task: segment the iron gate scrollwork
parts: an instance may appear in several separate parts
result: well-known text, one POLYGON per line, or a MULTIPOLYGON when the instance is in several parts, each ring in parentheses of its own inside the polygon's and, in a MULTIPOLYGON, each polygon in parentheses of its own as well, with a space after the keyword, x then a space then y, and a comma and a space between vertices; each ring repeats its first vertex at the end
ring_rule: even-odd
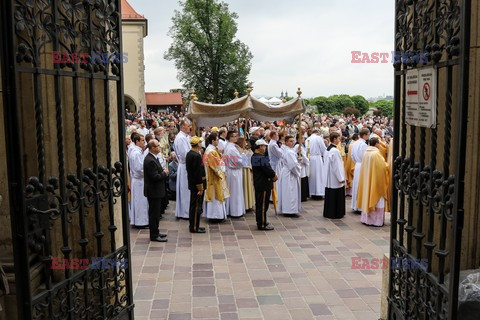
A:
POLYGON ((133 301, 131 272, 128 266, 130 259, 126 190, 124 135, 123 78, 121 60, 121 27, 120 0, 8 0, 1 3, 2 25, 2 69, 5 88, 5 116, 9 177, 11 189, 12 217, 19 316, 24 319, 133 319, 133 301), (87 268, 52 268, 55 259, 71 261, 89 259, 87 268), (127 262, 123 267, 115 263, 104 268, 92 265, 91 257, 105 261, 109 259, 127 262), (109 53, 118 58, 100 61, 92 58, 92 52, 109 53))
POLYGON ((428 53, 428 61, 405 60, 394 63, 395 75, 394 155, 391 240, 390 258, 414 260, 427 258, 428 266, 424 267, 390 269, 389 304, 389 319, 457 319, 460 250, 463 222, 463 188, 465 171, 465 140, 461 133, 466 131, 468 88, 468 54, 470 31, 470 0, 396 0, 395 51, 415 55, 428 53), (432 65, 437 71, 436 85, 437 89, 437 124, 435 128, 414 127, 406 124, 406 75, 408 70, 432 65))

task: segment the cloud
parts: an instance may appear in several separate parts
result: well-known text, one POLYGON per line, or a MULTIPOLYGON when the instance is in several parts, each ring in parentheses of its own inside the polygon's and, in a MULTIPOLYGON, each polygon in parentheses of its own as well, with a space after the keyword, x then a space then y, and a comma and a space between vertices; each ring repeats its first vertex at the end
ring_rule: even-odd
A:
MULTIPOLYGON (((304 97, 310 97, 343 93, 364 95, 368 98, 384 94, 391 95, 393 91, 393 68, 391 63, 381 64, 352 64, 351 51, 374 52, 392 52, 394 33, 394 2, 382 0, 359 1, 349 0, 336 1, 318 0, 227 0, 230 10, 239 14, 237 38, 248 45, 254 56, 249 79, 255 83, 254 93, 258 94, 274 96, 285 90, 291 95, 301 86, 304 97)), ((164 91, 182 86, 177 79, 174 63, 164 59, 163 54, 168 48, 172 40, 167 35, 175 9, 180 9, 176 0, 129 0, 131 5, 148 19, 149 33, 145 40, 145 75, 147 91, 164 91)))

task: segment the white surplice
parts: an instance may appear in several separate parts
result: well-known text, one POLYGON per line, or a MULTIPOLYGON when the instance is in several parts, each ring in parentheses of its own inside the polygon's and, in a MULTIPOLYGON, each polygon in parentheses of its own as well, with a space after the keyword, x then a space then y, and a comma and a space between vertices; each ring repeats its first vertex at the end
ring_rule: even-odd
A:
POLYGON ((301 210, 301 186, 300 182, 301 170, 301 166, 298 162, 297 155, 293 149, 286 146, 284 147, 285 152, 283 157, 280 178, 279 190, 281 195, 279 201, 279 212, 286 214, 298 214, 301 210))
POLYGON ((189 219, 190 192, 188 185, 188 179, 185 161, 187 153, 191 150, 190 140, 190 136, 184 132, 180 131, 177 135, 174 141, 174 147, 176 154, 178 162, 178 166, 176 188, 176 210, 175 214, 177 218, 189 219))
MULTIPOLYGON (((215 199, 215 192, 213 192, 212 201, 204 201, 204 207, 203 216, 209 219, 226 219, 226 202, 221 202, 215 199)), ((211 144, 205 150, 206 157, 211 152, 217 148, 211 144)), ((220 169, 225 173, 225 166, 219 165, 220 169)), ((209 179, 208 174, 208 169, 207 172, 207 184, 209 179)))
POLYGON ((221 152, 219 153, 223 153, 227 142, 226 141, 219 138, 219 143, 217 147, 217 149, 221 152))
POLYGON ((235 217, 243 216, 245 213, 244 193, 243 188, 243 172, 242 157, 235 144, 227 141, 224 151, 224 159, 226 167, 227 183, 230 194, 230 197, 226 199, 226 214, 235 217))
POLYGON ((310 165, 309 186, 310 196, 325 196, 325 184, 324 167, 324 163, 323 156, 326 151, 325 143, 323 137, 317 134, 312 134, 310 138, 309 137, 310 143, 310 165))
POLYGON ((358 192, 359 178, 362 160, 365 152, 368 146, 364 140, 360 138, 357 142, 355 142, 352 148, 352 153, 351 157, 355 164, 354 175, 353 180, 352 191, 352 195, 351 206, 352 210, 356 210, 361 211, 356 205, 356 197, 358 192))
POLYGON ((146 135, 150 133, 149 130, 149 128, 148 130, 145 126, 145 128, 138 128, 136 132, 144 136, 145 137, 146 135))
POLYGON ((144 176, 143 169, 144 155, 142 150, 139 146, 132 145, 129 149, 129 162, 131 178, 131 204, 129 214, 131 225, 144 226, 149 224, 148 213, 148 201, 144 194, 144 176))
POLYGON ((345 171, 343 162, 341 154, 339 150, 335 147, 325 152, 324 158, 324 162, 326 182, 326 188, 336 189, 345 186, 345 171))
MULTIPOLYGON (((302 145, 301 153, 302 155, 301 169, 301 173, 300 178, 302 178, 307 177, 308 173, 308 167, 310 162, 308 158, 307 159, 307 154, 305 146, 302 145)), ((298 154, 298 152, 299 144, 296 144, 293 149, 296 154, 298 154)))
MULTIPOLYGON (((283 151, 281 147, 279 147, 277 141, 273 140, 270 140, 268 147, 268 155, 271 167, 275 172, 277 176, 278 180, 274 183, 275 189, 277 196, 277 208, 281 196, 279 192, 280 179, 281 167, 282 165, 283 151)), ((271 200, 273 200, 271 194, 271 200)))

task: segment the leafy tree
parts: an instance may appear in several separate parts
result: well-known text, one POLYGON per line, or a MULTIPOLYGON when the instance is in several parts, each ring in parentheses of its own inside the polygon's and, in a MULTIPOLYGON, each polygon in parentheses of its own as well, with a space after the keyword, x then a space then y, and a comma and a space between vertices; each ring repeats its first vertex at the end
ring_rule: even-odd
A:
POLYGON ((320 96, 310 100, 310 102, 314 105, 316 105, 319 113, 327 114, 330 113, 335 113, 335 109, 333 104, 328 97, 320 96))
POLYGON ((181 11, 176 11, 172 19, 173 23, 168 34, 173 38, 173 43, 164 55, 165 59, 174 61, 178 72, 177 77, 185 87, 195 89, 199 101, 210 101, 214 103, 224 103, 232 99, 235 88, 241 93, 245 92, 250 71, 252 55, 247 45, 235 38, 237 31, 237 13, 229 12, 227 3, 212 0, 186 0, 181 3, 181 11))
POLYGON ((368 112, 369 107, 369 103, 363 96, 357 95, 356 96, 352 96, 351 99, 355 105, 355 108, 359 110, 361 114, 364 114, 368 112))
POLYGON ((383 100, 378 100, 378 101, 371 103, 371 107, 378 109, 381 113, 382 115, 390 117, 393 117, 394 102, 393 101, 383 100))
POLYGON ((341 95, 335 95, 331 96, 328 98, 331 102, 333 105, 334 111, 335 109, 334 113, 339 114, 341 114, 345 108, 351 107, 355 107, 355 105, 349 95, 343 94, 341 95))

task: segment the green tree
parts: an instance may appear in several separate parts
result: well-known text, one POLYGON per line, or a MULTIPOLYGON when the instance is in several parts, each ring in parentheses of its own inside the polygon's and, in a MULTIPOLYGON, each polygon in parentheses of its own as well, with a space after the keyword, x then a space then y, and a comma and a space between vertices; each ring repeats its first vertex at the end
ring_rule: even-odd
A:
POLYGON ((374 108, 375 108, 382 112, 382 115, 390 117, 393 117, 394 102, 393 101, 383 100, 378 100, 378 101, 371 103, 371 107, 374 108))
POLYGON ((335 111, 334 107, 332 103, 329 99, 329 98, 322 96, 318 96, 318 97, 311 99, 310 98, 310 103, 313 105, 317 106, 317 109, 319 113, 327 114, 330 113, 334 113, 335 111))
POLYGON ((234 90, 237 89, 241 94, 246 91, 248 78, 250 72, 252 55, 247 45, 234 38, 237 32, 236 13, 230 12, 226 3, 213 0, 186 0, 180 3, 182 11, 176 11, 172 19, 173 23, 168 34, 172 37, 173 43, 164 55, 165 59, 174 61, 178 72, 177 77, 186 88, 195 89, 199 101, 210 101, 214 103, 224 103, 232 99, 234 90))
POLYGON ((352 100, 349 95, 343 94, 341 95, 335 95, 331 96, 328 98, 331 102, 333 106, 334 110, 333 114, 334 113, 338 114, 342 114, 343 110, 349 107, 355 107, 355 103, 352 100))
POLYGON ((352 96, 351 99, 354 103, 355 104, 355 108, 359 110, 362 115, 367 113, 369 108, 369 103, 363 96, 357 95, 356 96, 352 96))

